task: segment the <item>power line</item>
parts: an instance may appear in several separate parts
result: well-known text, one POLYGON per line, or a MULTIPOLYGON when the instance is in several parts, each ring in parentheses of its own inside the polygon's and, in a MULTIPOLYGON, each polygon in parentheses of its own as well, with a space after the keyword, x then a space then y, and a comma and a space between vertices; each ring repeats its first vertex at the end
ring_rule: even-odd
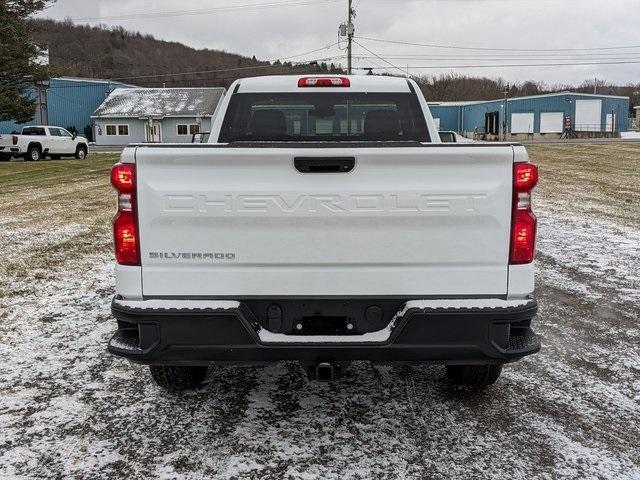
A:
MULTIPOLYGON (((169 77, 195 75, 214 73, 238 71, 254 69, 261 69, 277 67, 283 67, 283 65, 274 64, 270 63, 265 65, 255 65, 239 67, 216 69, 185 72, 177 72, 161 74, 144 75, 125 77, 111 78, 110 80, 118 81, 123 80, 131 80, 151 78, 169 77)), ((320 48, 285 57, 281 57, 270 61, 271 62, 281 61, 289 59, 295 58, 327 49, 329 49, 337 45, 337 42, 320 48)), ((336 58, 338 57, 328 57, 316 59, 293 62, 292 63, 296 65, 314 62, 320 62, 336 58)))
MULTIPOLYGON (((335 43, 325 45, 325 46, 312 50, 284 57, 275 58, 271 60, 256 60, 256 62, 261 62, 252 66, 256 67, 266 67, 265 63, 272 63, 277 61, 284 62, 291 59, 296 58, 325 50, 329 50, 338 44, 338 42, 333 42, 335 43)), ((138 62, 127 63, 127 64, 119 62, 117 66, 121 67, 125 65, 140 67, 158 68, 163 67, 176 67, 176 64, 171 64, 149 63, 145 64, 138 62)), ((64 56, 65 55, 51 54, 52 58, 76 62, 78 59, 74 57, 64 56)), ((333 56, 320 59, 315 59, 310 61, 320 61, 329 60, 337 58, 344 58, 344 56, 340 57, 333 56)), ((249 64, 242 67, 243 68, 250 68, 249 64)), ((296 64, 301 62, 292 62, 296 64)))
MULTIPOLYGON (((185 74, 197 74, 202 75, 206 73, 227 72, 232 72, 240 69, 265 67, 263 68, 271 68, 282 71, 282 73, 291 72, 292 68, 301 67, 309 63, 316 62, 321 62, 338 59, 344 59, 347 55, 342 55, 334 57, 328 57, 298 62, 293 63, 291 66, 284 64, 260 65, 261 66, 224 69, 196 72, 190 72, 185 74)), ((83 88, 95 88, 100 85, 108 84, 111 80, 111 86, 117 88, 120 80, 113 78, 109 80, 103 80, 100 84, 94 83, 83 85, 75 85, 53 86, 48 87, 48 90, 59 90, 83 88)), ((238 75, 231 75, 227 76, 215 76, 195 78, 187 81, 196 82, 213 81, 217 81, 233 79, 237 79, 238 75)), ((170 74, 148 75, 144 75, 145 79, 150 79, 159 78, 167 76, 178 76, 171 72, 170 74)), ((167 78, 169 79, 162 80, 162 83, 183 83, 185 80, 167 78)))
POLYGON ((340 43, 339 42, 335 42, 333 43, 317 49, 290 56, 286 57, 281 57, 276 60, 278 60, 282 61, 307 55, 309 54, 318 52, 323 50, 327 50, 336 46, 340 43))
MULTIPOLYGON (((280 64, 269 64, 267 65, 257 65, 240 67, 217 69, 186 72, 177 72, 160 74, 144 75, 126 77, 112 78, 110 80, 118 81, 125 80, 131 80, 153 78, 170 77, 194 75, 213 73, 238 71, 256 69, 272 68, 276 67, 281 68, 287 66, 280 64)), ((302 65, 315 62, 320 62, 333 59, 339 57, 326 57, 317 59, 296 62, 292 62, 293 65, 302 65)))
POLYGON ((188 72, 176 72, 161 74, 143 75, 114 78, 110 79, 116 81, 125 80, 131 80, 153 78, 183 76, 203 74, 212 73, 236 71, 255 69, 271 68, 275 65, 268 64, 270 65, 263 65, 239 67, 220 69, 205 70, 188 72))
POLYGON ((269 2, 235 5, 224 7, 218 7, 188 10, 145 12, 109 16, 89 17, 85 17, 71 18, 75 22, 116 21, 120 21, 151 18, 163 18, 180 16, 207 15, 220 13, 268 9, 285 7, 315 5, 319 4, 334 3, 341 0, 297 0, 293 1, 269 2))
MULTIPOLYGON (((382 66, 382 64, 377 61, 372 59, 376 58, 377 60, 377 57, 371 57, 371 58, 370 62, 384 70, 388 71, 391 69, 388 67, 382 66)), ((359 67, 354 69, 359 70, 364 70, 370 72, 369 74, 371 74, 374 69, 377 69, 373 67, 359 67)), ((360 57, 353 57, 356 58, 362 58, 360 57)))
POLYGON ((256 69, 261 69, 279 67, 283 67, 283 65, 274 65, 271 64, 267 65, 263 65, 240 67, 220 69, 205 70, 188 72, 176 72, 161 74, 142 75, 136 76, 114 78, 110 79, 116 81, 127 80, 139 80, 152 78, 171 77, 181 76, 198 75, 204 74, 226 72, 247 70, 256 69))
POLYGON ((354 39, 354 43, 355 43, 362 48, 368 52, 389 65, 394 68, 399 70, 404 74, 402 75, 406 75, 406 71, 390 62, 384 58, 370 50, 366 47, 355 40, 354 39))
POLYGON ((494 68, 529 67, 541 67, 564 66, 579 66, 602 65, 617 65, 640 64, 640 61, 615 61, 611 62, 587 62, 565 63, 545 63, 523 64, 499 64, 489 65, 485 64, 467 65, 444 65, 436 66, 432 65, 426 66, 411 66, 412 69, 455 69, 478 68, 494 68))
POLYGON ((358 39, 398 45, 414 46, 432 48, 478 51, 523 52, 564 52, 595 51, 616 50, 639 49, 640 45, 636 45, 612 47, 573 48, 539 49, 498 48, 476 47, 471 47, 452 45, 429 44, 423 43, 417 43, 402 41, 390 40, 368 37, 363 37, 357 36, 358 39))
MULTIPOLYGON (((288 56, 270 60, 268 64, 250 65, 239 67, 220 68, 196 71, 184 72, 185 71, 157 74, 153 74, 111 78, 106 80, 106 82, 110 81, 117 82, 124 80, 138 80, 170 77, 196 75, 201 75, 213 73, 231 72, 255 69, 282 68, 283 70, 291 67, 284 64, 274 64, 273 62, 280 61, 280 62, 325 50, 329 50, 339 44, 337 42, 312 50, 303 52, 288 56)), ((344 59, 346 55, 336 55, 326 57, 294 62, 287 62, 294 66, 299 66, 315 62, 324 62, 332 60, 344 59)), ((59 86, 50 88, 55 89, 78 88, 77 84, 72 86, 59 86)), ((218 77, 214 80, 219 80, 227 78, 237 78, 235 77, 218 77)), ((90 84, 82 86, 94 88, 96 84, 90 84)), ((151 64, 146 66, 152 67, 156 67, 160 65, 151 64)), ((204 79, 196 79, 193 81, 201 81, 204 79)), ((180 80, 171 80, 171 82, 176 82, 180 80)), ((134 65, 140 66, 138 63, 134 65)))
MULTIPOLYGON (((516 57, 507 58, 501 57, 479 58, 469 57, 451 57, 447 58, 437 57, 419 57, 388 55, 384 55, 385 59, 406 60, 426 60, 434 62, 467 61, 492 62, 509 60, 516 61, 539 61, 541 62, 548 61, 625 61, 640 60, 640 51, 637 55, 629 56, 620 56, 601 58, 594 58, 590 57, 586 58, 564 57, 560 58, 554 57, 542 57, 538 58, 516 57)), ((355 58, 364 60, 378 57, 364 56, 355 56, 355 58)))
POLYGON ((543 60, 548 59, 563 60, 604 59, 626 59, 635 57, 640 55, 640 51, 636 52, 603 53, 583 54, 563 54, 559 55, 551 54, 535 54, 531 55, 525 54, 506 54, 476 55, 471 53, 463 55, 448 55, 428 54, 424 55, 416 54, 392 54, 382 53, 387 58, 417 60, 469 60, 469 59, 481 61, 489 60, 530 59, 539 59, 543 60))

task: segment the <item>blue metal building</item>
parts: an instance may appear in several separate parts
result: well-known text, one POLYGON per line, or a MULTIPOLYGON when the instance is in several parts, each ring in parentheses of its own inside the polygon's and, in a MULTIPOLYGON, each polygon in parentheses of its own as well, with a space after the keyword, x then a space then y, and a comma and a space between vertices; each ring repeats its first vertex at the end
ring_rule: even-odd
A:
POLYGON ((519 139, 535 137, 559 137, 569 131, 575 136, 592 135, 616 135, 628 129, 630 101, 629 97, 583 94, 563 92, 550 94, 490 101, 429 103, 431 111, 441 130, 452 130, 469 137, 473 136, 491 140, 499 139, 502 124, 506 120, 507 139, 519 139))
POLYGON ((429 103, 429 107, 437 126, 444 131, 449 131, 462 132, 463 128, 462 115, 463 107, 476 104, 478 102, 453 102, 429 103))
POLYGON ((17 124, 13 122, 0 122, 0 134, 20 131, 24 125, 42 124, 59 126, 65 128, 73 127, 82 135, 86 126, 91 127, 93 122, 91 116, 96 109, 114 89, 131 86, 122 83, 105 80, 68 77, 52 78, 46 86, 33 87, 32 96, 37 99, 37 105, 33 120, 24 124, 17 124))

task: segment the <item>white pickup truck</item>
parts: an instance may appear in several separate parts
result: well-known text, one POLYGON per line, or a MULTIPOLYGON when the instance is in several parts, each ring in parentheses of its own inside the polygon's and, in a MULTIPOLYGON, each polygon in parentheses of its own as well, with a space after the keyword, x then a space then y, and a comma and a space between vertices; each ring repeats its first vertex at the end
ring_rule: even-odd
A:
POLYGON ((158 385, 175 390, 194 388, 204 379, 209 364, 299 360, 313 379, 330 380, 350 361, 445 363, 451 382, 478 388, 494 383, 504 364, 537 352, 541 342, 529 326, 538 308, 533 296, 536 219, 531 208, 531 194, 539 175, 522 145, 501 143, 442 143, 422 93, 411 79, 367 76, 271 77, 238 80, 230 89, 214 119, 209 144, 130 144, 112 171, 112 183, 118 193, 118 212, 114 220, 117 291, 111 306, 119 327, 107 345, 112 353, 149 366, 158 385))
POLYGON ((88 153, 88 142, 86 138, 75 135, 63 128, 51 126, 24 126, 20 135, 14 134, 0 134, 0 160, 6 161, 13 157, 22 156, 28 161, 37 161, 47 156, 53 159, 58 159, 64 156, 73 156, 79 159, 85 159, 88 153))

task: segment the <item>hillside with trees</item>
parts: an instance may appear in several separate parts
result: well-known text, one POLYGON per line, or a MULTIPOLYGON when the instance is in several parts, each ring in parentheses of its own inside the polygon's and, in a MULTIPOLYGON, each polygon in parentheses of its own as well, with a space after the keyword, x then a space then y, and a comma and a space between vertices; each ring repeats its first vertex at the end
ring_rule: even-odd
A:
POLYGON ((318 65, 294 65, 290 63, 271 63, 240 55, 218 50, 192 48, 179 43, 157 40, 152 36, 126 30, 121 27, 75 25, 70 21, 36 20, 34 29, 37 41, 48 45, 50 62, 60 75, 70 76, 114 79, 142 86, 157 87, 177 87, 228 86, 237 78, 261 75, 319 72, 341 72, 334 65, 322 63, 318 65), (190 74, 172 75, 176 71, 190 74))

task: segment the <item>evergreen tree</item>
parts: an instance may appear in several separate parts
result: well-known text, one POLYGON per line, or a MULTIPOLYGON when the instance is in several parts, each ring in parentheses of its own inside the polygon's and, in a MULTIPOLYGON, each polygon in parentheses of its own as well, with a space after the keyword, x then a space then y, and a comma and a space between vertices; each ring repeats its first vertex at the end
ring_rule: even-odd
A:
POLYGON ((49 67, 37 64, 38 56, 43 52, 44 47, 35 43, 32 38, 33 30, 36 24, 29 18, 32 14, 44 9, 47 4, 52 3, 48 0, 0 0, 0 121, 11 120, 21 123, 31 120, 34 115, 36 101, 31 98, 29 87, 38 82, 49 78, 49 67))

